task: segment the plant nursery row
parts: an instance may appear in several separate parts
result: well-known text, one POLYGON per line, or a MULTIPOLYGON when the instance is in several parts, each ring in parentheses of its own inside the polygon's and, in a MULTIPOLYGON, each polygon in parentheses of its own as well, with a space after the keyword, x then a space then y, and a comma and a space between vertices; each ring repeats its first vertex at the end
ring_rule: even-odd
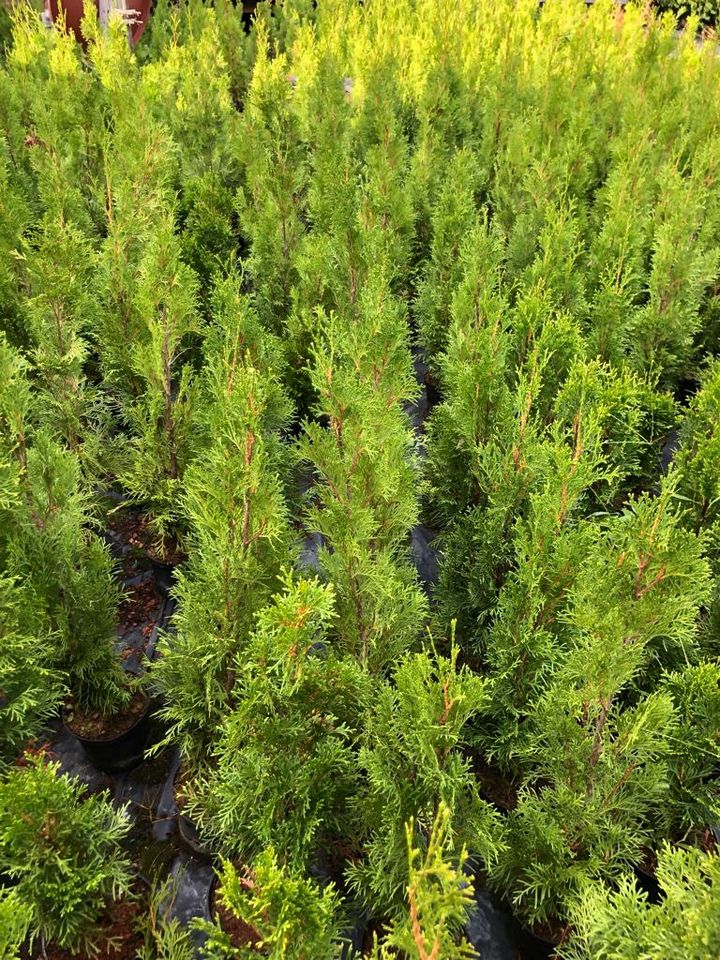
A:
POLYGON ((159 2, 135 51, 119 17, 104 32, 89 12, 78 40, 18 0, 0 67, 0 959, 245 960, 530 960, 714 960, 720 953, 720 58, 693 18, 678 36, 675 17, 603 0, 390 0, 295 0, 259 5, 250 26, 230 0, 159 2))

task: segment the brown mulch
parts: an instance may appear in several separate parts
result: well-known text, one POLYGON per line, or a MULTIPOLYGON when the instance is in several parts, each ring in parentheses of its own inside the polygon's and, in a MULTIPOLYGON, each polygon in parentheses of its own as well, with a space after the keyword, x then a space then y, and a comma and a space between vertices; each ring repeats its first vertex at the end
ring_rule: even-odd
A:
POLYGON ((559 946, 569 937, 569 925, 558 920, 553 920, 534 924, 531 929, 532 933, 539 938, 547 943, 559 946))
POLYGON ((76 735, 86 739, 109 739, 120 735, 131 728, 143 713, 149 700, 145 691, 136 691, 127 710, 120 714, 106 717, 97 711, 86 713, 74 712, 66 717, 66 724, 76 735))
MULTIPOLYGON (((97 960, 135 960, 143 943, 143 936, 136 928, 146 908, 145 898, 138 899, 118 901, 110 904, 100 921, 98 933, 95 941, 98 948, 97 960)), ((45 946, 47 960, 90 960, 82 954, 74 954, 51 943, 45 946)), ((33 960, 43 960, 42 952, 37 944, 33 951, 33 960)))
POLYGON ((245 923, 225 908, 220 900, 217 889, 213 889, 211 904, 211 914, 217 921, 225 933, 227 933, 235 947, 252 947, 260 940, 260 936, 253 927, 245 923))
POLYGON ((135 549, 146 553, 153 559, 164 563, 177 564, 184 560, 185 556, 176 543, 166 539, 161 550, 156 534, 151 527, 149 518, 133 510, 124 510, 111 514, 108 518, 108 528, 124 543, 135 549))
POLYGON ((154 625, 152 621, 162 601, 154 581, 150 579, 129 588, 119 607, 118 618, 120 632, 125 633, 142 626, 147 629, 148 637, 152 631, 154 625))

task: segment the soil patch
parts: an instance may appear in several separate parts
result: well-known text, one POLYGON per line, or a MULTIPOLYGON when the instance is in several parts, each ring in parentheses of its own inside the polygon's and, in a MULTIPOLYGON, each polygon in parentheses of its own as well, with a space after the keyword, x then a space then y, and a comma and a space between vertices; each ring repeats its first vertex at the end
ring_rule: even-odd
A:
MULTIPOLYGON (((146 897, 140 897, 135 900, 124 900, 112 903, 101 918, 97 935, 95 939, 98 949, 98 958, 107 958, 107 960, 136 960, 144 939, 142 933, 137 928, 146 909, 146 897)), ((48 960, 80 960, 81 954, 74 954, 52 944, 47 944, 45 949, 48 960)), ((36 945, 33 951, 33 960, 42 960, 42 953, 36 945)))
POLYGON ((84 739, 111 739, 119 736, 128 730, 140 719, 146 708, 148 701, 147 694, 143 691, 136 691, 127 709, 121 713, 107 717, 96 711, 84 713, 67 708, 66 725, 76 735, 84 739))
POLYGON ((553 920, 534 924, 531 930, 535 936, 549 944, 558 946, 564 942, 568 937, 569 933, 569 929, 568 925, 558 920, 553 920))
POLYGON ((125 633, 140 627, 147 628, 148 636, 152 632, 154 615, 160 606, 162 601, 153 580, 149 579, 142 583, 129 587, 120 605, 118 613, 120 632, 125 633))
POLYGON ((134 549, 144 552, 152 559, 162 563, 177 564, 185 560, 185 555, 181 550, 176 542, 167 538, 164 543, 160 543, 150 524, 150 520, 147 516, 132 510, 124 510, 110 515, 108 519, 108 529, 121 541, 134 549))
POLYGON ((260 940, 260 936, 253 927, 245 923, 225 908, 220 899, 217 888, 214 888, 211 895, 211 914, 217 921, 223 930, 227 933, 235 947, 252 947, 260 940))

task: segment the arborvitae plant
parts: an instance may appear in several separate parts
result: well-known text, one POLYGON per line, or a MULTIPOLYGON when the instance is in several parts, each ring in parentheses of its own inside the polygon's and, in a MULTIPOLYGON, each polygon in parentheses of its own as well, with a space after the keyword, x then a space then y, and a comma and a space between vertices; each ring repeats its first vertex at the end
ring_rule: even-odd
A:
POLYGON ((54 665, 55 656, 52 641, 42 620, 35 612, 32 593, 22 588, 17 581, 2 575, 0 579, 0 673, 2 694, 0 698, 0 763, 13 759, 25 743, 39 732, 42 725, 56 709, 64 691, 61 675, 54 665))
POLYGON ((92 517, 88 495, 83 492, 78 460, 49 436, 45 428, 36 430, 32 413, 33 402, 26 376, 27 366, 10 346, 0 342, 0 366, 6 386, 0 398, 0 454, 3 458, 3 485, 6 490, 0 553, 10 576, 19 580, 36 615, 40 636, 53 635, 55 665, 66 674, 73 704, 79 711, 96 710, 108 715, 117 712, 128 703, 129 690, 114 644, 117 608, 120 597, 108 548, 87 526, 92 517))
POLYGON ((502 844, 500 821, 478 794, 477 785, 462 749, 469 737, 468 721, 488 704, 488 681, 457 665, 458 650, 454 647, 449 658, 433 655, 426 651, 403 658, 395 669, 391 683, 385 682, 376 690, 374 704, 367 716, 364 744, 358 759, 367 784, 357 800, 367 833, 364 858, 347 871, 352 885, 380 916, 400 913, 408 883, 405 824, 414 817, 413 844, 428 836, 442 803, 450 809, 450 824, 445 842, 451 855, 466 846, 486 864, 493 862, 502 844))
POLYGON ((219 876, 219 901, 232 916, 239 919, 248 929, 248 942, 240 949, 233 946, 227 934, 216 924, 195 921, 195 927, 210 935, 200 953, 205 960, 231 960, 260 953, 273 960, 335 960, 340 956, 338 915, 339 899, 332 885, 322 888, 314 881, 293 872, 282 865, 273 848, 269 847, 260 854, 250 867, 240 872, 228 861, 224 861, 219 876))
POLYGON ((216 324, 209 333, 197 422, 200 451, 185 475, 181 509, 187 523, 188 564, 178 575, 176 592, 181 605, 175 620, 177 634, 163 638, 153 676, 166 698, 163 713, 170 726, 169 735, 180 742, 183 753, 191 764, 202 762, 233 697, 236 661, 243 656, 256 612, 269 601, 282 566, 292 559, 293 535, 283 493, 286 459, 278 432, 288 417, 288 404, 277 381, 278 345, 259 326, 247 303, 237 296, 231 278, 216 290, 216 324))
POLYGON ((686 960, 706 960, 720 952, 720 924, 718 920, 718 905, 720 901, 720 857, 695 850, 677 849, 666 846, 659 855, 657 878, 664 895, 658 903, 649 903, 645 894, 639 890, 632 875, 622 878, 614 890, 601 885, 586 886, 572 911, 573 936, 561 950, 561 956, 567 960, 594 960, 599 957, 611 957, 623 960, 664 960, 675 958, 686 960))
POLYGON ((128 45, 126 31, 118 18, 112 18, 107 34, 95 26, 88 52, 100 81, 102 95, 113 124, 103 141, 103 163, 106 231, 97 254, 91 288, 95 306, 95 342, 105 391, 120 407, 136 398, 144 389, 143 381, 133 364, 133 353, 128 347, 147 335, 144 312, 137 296, 141 265, 148 243, 165 221, 172 197, 171 192, 177 177, 177 150, 161 120, 154 117, 143 83, 143 75, 128 45))
POLYGON ((16 890, 0 888, 0 960, 20 960, 21 950, 25 943, 32 923, 32 912, 30 907, 21 899, 16 890))
POLYGON ((667 758, 679 736, 678 715, 669 692, 632 696, 636 687, 653 689, 654 661, 674 662, 676 655, 692 658, 698 613, 708 594, 707 570, 698 541, 681 528, 671 508, 672 489, 669 485, 655 501, 644 497, 618 518, 609 520, 581 562, 581 570, 568 592, 566 609, 559 615, 566 625, 564 649, 550 646, 536 676, 541 689, 528 706, 516 733, 513 750, 526 771, 527 785, 509 818, 508 847, 501 857, 493 881, 510 897, 517 911, 531 923, 563 919, 573 897, 588 877, 616 878, 626 866, 641 859, 669 795, 667 758), (629 698, 637 703, 631 707, 623 705, 629 698))
MULTIPOLYGON (((19 283, 16 254, 20 248, 23 232, 31 221, 31 212, 28 200, 14 182, 10 149, 6 137, 0 137, 0 202, 4 211, 0 227, 0 328, 12 342, 18 345, 26 340, 23 293, 19 283)), ((6 77, 0 74, 0 99, 5 93, 6 77)))
POLYGON ((658 377, 665 383, 672 384, 688 373, 694 345, 693 340, 700 327, 699 309, 708 287, 717 275, 720 258, 716 237, 704 237, 704 230, 706 182, 702 176, 685 177, 674 165, 668 165, 661 172, 659 201, 652 247, 652 266, 648 279, 648 302, 632 319, 631 359, 635 368, 658 377))
POLYGON ((87 404, 84 394, 84 365, 89 351, 85 334, 90 320, 90 305, 87 294, 88 276, 92 268, 90 247, 85 236, 71 223, 66 222, 62 212, 54 212, 45 216, 36 242, 25 254, 29 291, 27 318, 32 347, 32 360, 42 387, 42 418, 59 435, 77 456, 80 452, 87 404))
POLYGON ((30 151, 30 161, 36 177, 40 210, 57 209, 59 202, 66 219, 87 235, 97 235, 104 220, 103 209, 101 146, 104 130, 102 98, 98 96, 97 78, 83 63, 79 46, 71 32, 47 31, 32 5, 20 3, 13 7, 13 42, 8 59, 10 74, 24 94, 25 145, 30 151))
POLYGON ((197 392, 196 376, 192 360, 192 351, 201 332, 196 302, 197 279, 193 271, 182 262, 173 213, 169 210, 147 241, 139 269, 136 301, 143 328, 137 341, 130 345, 132 366, 142 390, 123 410, 131 430, 128 468, 121 471, 120 479, 132 498, 146 508, 162 555, 168 537, 176 536, 183 526, 179 500, 182 489, 182 478, 192 456, 192 418, 197 392))
POLYGON ((414 960, 468 960, 478 955, 462 936, 462 930, 473 902, 473 886, 463 872, 467 857, 464 850, 453 860, 454 846, 451 835, 451 817, 449 808, 441 803, 432 826, 426 848, 417 844, 413 820, 406 825, 408 859, 407 916, 395 921, 379 945, 376 940, 371 957, 375 960, 396 960, 402 956, 414 960))
POLYGON ((11 770, 0 782, 0 868, 14 881, 17 898, 31 911, 31 939, 38 937, 61 948, 93 956, 97 950, 93 941, 97 923, 109 902, 129 894, 132 883, 130 862, 119 846, 131 826, 124 811, 115 809, 105 795, 83 796, 84 791, 67 776, 59 774, 59 766, 37 757, 27 760, 26 766, 11 770))
POLYGON ((652 221, 651 212, 657 184, 652 174, 652 157, 646 143, 633 143, 626 156, 621 156, 610 170, 605 183, 598 192, 591 215, 594 231, 588 252, 588 321, 586 333, 589 353, 617 366, 622 364, 630 351, 632 340, 630 321, 643 296, 647 255, 651 241, 652 221))
POLYGON ((352 658, 340 656, 327 636, 334 614, 332 589, 315 581, 297 580, 286 573, 282 591, 259 613, 256 630, 245 648, 232 662, 233 687, 230 711, 216 734, 215 762, 194 789, 196 799, 192 807, 208 833, 226 849, 248 861, 268 845, 274 846, 283 862, 293 870, 305 868, 321 845, 352 846, 356 831, 348 804, 357 787, 356 755, 353 748, 358 739, 369 692, 367 676, 352 658))
POLYGON ((462 277, 463 261, 461 254, 467 235, 472 232, 478 217, 477 200, 479 174, 477 156, 470 149, 460 149, 455 153, 443 175, 443 183, 431 214, 432 236, 429 252, 429 261, 424 270, 415 306, 415 316, 419 331, 419 340, 429 361, 445 346, 450 319, 450 310, 453 294, 462 277))
POLYGON ((663 810, 662 827, 664 835, 673 840, 687 839, 693 841, 698 839, 697 834, 720 821, 720 789, 715 774, 720 763, 720 668, 716 663, 704 662, 673 673, 663 679, 662 688, 672 698, 677 719, 677 733, 669 743, 668 758, 670 781, 670 793, 663 810))
POLYGON ((652 841, 652 820, 667 797, 667 736, 676 734, 670 697, 650 696, 634 709, 623 711, 613 703, 621 682, 637 668, 633 651, 590 642, 573 652, 544 697, 536 703, 534 729, 526 732, 524 745, 539 787, 529 786, 520 792, 517 807, 507 815, 507 845, 492 876, 492 883, 510 900, 516 913, 528 924, 564 922, 569 904, 588 878, 614 879, 635 862, 643 860, 644 847, 652 841))
POLYGON ((675 456, 675 466, 678 478, 678 490, 687 513, 686 518, 696 531, 708 530, 708 549, 713 562, 720 560, 720 362, 715 362, 707 369, 700 388, 693 398, 684 416, 680 430, 680 447, 675 456))
POLYGON ((595 532, 594 525, 583 522, 582 516, 590 487, 608 476, 602 452, 598 415, 591 409, 580 407, 567 429, 557 425, 549 439, 535 448, 536 472, 525 510, 514 522, 512 534, 513 565, 503 580, 490 626, 483 640, 483 657, 495 679, 492 692, 494 714, 498 722, 487 731, 487 748, 505 764, 522 736, 521 726, 534 698, 542 689, 547 675, 556 663, 566 628, 563 622, 563 608, 595 532))
POLYGON ((704 533, 705 550, 715 576, 715 588, 708 609, 703 631, 703 639, 708 652, 714 655, 717 651, 718 626, 720 622, 720 363, 716 362, 707 369, 700 388, 693 398, 680 426, 680 446, 675 455, 674 463, 679 495, 685 522, 698 533, 704 533))
POLYGON ((319 479, 308 518, 308 527, 321 533, 325 541, 319 557, 323 571, 335 587, 338 618, 335 627, 344 647, 375 671, 390 663, 419 636, 426 608, 407 556, 406 540, 418 514, 417 481, 413 458, 413 439, 401 401, 414 397, 415 387, 407 344, 407 330, 400 304, 390 296, 381 270, 363 287, 357 321, 318 314, 318 333, 310 375, 318 397, 314 413, 328 419, 328 426, 306 421, 299 455, 312 465, 319 479))
POLYGON ((305 147, 299 135, 298 120, 293 109, 293 88, 291 70, 284 54, 272 57, 265 26, 260 24, 256 34, 258 47, 254 70, 247 93, 240 134, 240 142, 243 148, 246 184, 238 193, 237 206, 241 228, 249 239, 251 247, 246 266, 253 281, 260 317, 269 329, 281 334, 291 302, 291 288, 297 277, 295 263, 297 247, 304 230, 302 219, 306 173, 305 147))
POLYGON ((240 119, 231 101, 230 79, 223 52, 216 14, 212 7, 202 6, 191 30, 181 40, 176 34, 164 51, 162 59, 147 66, 143 72, 143 88, 149 106, 167 129, 177 149, 179 188, 178 214, 182 225, 181 240, 184 260, 194 269, 201 281, 200 296, 210 292, 212 274, 233 256, 237 243, 234 221, 233 199, 239 182, 239 168, 236 131, 240 119))
POLYGON ((670 394, 658 391, 651 384, 627 370, 618 370, 601 362, 578 360, 571 369, 567 379, 555 397, 553 415, 558 420, 569 425, 579 409, 590 407, 596 412, 600 422, 603 455, 608 468, 608 474, 603 483, 596 483, 590 492, 590 501, 602 507, 613 507, 640 488, 652 487, 656 483, 662 452, 661 448, 676 420, 676 406, 670 394))

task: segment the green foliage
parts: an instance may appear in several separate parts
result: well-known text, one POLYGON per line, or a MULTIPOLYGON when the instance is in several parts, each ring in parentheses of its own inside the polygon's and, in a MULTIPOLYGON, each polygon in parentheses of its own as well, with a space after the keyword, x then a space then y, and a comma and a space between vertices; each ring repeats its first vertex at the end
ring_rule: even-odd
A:
POLYGON ((143 943, 138 951, 137 960, 192 960, 195 954, 189 931, 183 927, 178 918, 170 916, 170 910, 175 901, 175 892, 172 880, 167 880, 162 883, 156 882, 151 889, 146 914, 142 917, 137 929, 143 936, 143 943))
POLYGON ((170 736, 179 740, 184 754, 192 764, 200 762, 233 698, 235 662, 247 645, 256 612, 269 601, 282 566, 291 559, 293 534, 285 506, 283 484, 286 461, 277 433, 288 416, 288 406, 276 377, 277 344, 258 325, 255 316, 229 279, 217 288, 215 300, 216 325, 209 333, 196 428, 201 450, 184 475, 181 509, 187 521, 188 566, 178 576, 176 592, 181 604, 175 623, 178 634, 163 638, 153 676, 166 698, 163 714, 170 725, 170 736))
POLYGON ((0 762, 14 759, 27 741, 38 733, 43 723, 56 709, 64 691, 62 676, 55 666, 52 636, 43 633, 42 619, 35 613, 32 593, 22 590, 17 581, 3 576, 0 580, 0 673, 2 687, 0 699, 0 762))
POLYGON ((273 960, 302 960, 309 957, 319 960, 333 960, 340 955, 335 943, 338 933, 337 914, 340 900, 332 886, 321 888, 313 881, 294 874, 279 864, 275 851, 269 847, 259 855, 250 868, 241 873, 228 861, 224 861, 220 872, 218 890, 220 902, 231 915, 238 918, 254 932, 251 940, 243 947, 234 947, 225 933, 216 925, 196 921, 196 926, 209 934, 209 938, 202 950, 202 956, 208 960, 232 960, 253 957, 259 952, 273 960))
POLYGON ((432 655, 427 651, 406 657, 397 664, 391 683, 386 682, 376 690, 373 708, 367 717, 365 740, 358 759, 367 784, 359 797, 360 810, 367 832, 364 860, 348 869, 352 886, 380 913, 400 911, 408 881, 406 852, 406 823, 414 817, 414 842, 429 835, 440 804, 446 804, 451 816, 446 839, 447 849, 456 853, 465 845, 486 863, 491 863, 498 853, 501 828, 496 814, 478 795, 476 782, 462 748, 468 742, 468 721, 482 709, 488 698, 487 682, 457 662, 458 651, 454 648, 449 658, 432 655))
POLYGON ((711 559, 715 567, 720 557, 720 533, 718 526, 720 518, 720 366, 716 361, 707 371, 701 387, 693 398, 682 422, 680 432, 681 444, 674 463, 678 476, 678 491, 688 512, 687 518, 696 531, 707 530, 709 534, 707 542, 711 559))
MULTIPOLYGON (((564 639, 565 654, 549 645, 542 658, 533 698, 519 718, 512 742, 521 766, 525 766, 527 783, 508 819, 508 847, 499 862, 493 881, 510 897, 516 909, 531 923, 565 916, 571 899, 589 876, 612 880, 630 863, 639 861, 674 791, 682 811, 681 785, 669 786, 669 768, 683 736, 699 748, 708 735, 704 713, 714 707, 697 699, 678 709, 668 691, 641 695, 632 707, 623 702, 634 687, 652 688, 652 661, 675 663, 678 649, 683 659, 692 657, 697 615, 708 594, 709 581, 697 538, 682 529, 670 508, 672 489, 669 485, 656 500, 642 499, 622 515, 609 521, 585 555, 581 570, 568 593, 569 606, 558 618, 570 628, 564 639)), ((675 759, 678 781, 685 775, 680 758, 675 759)), ((508 696, 506 685, 499 684, 499 696, 508 696)), ((698 812, 683 808, 689 820, 698 812)), ((527 658, 515 671, 525 673, 527 658)))
MULTIPOLYGON (((466 847, 526 921, 566 922, 592 885, 624 885, 624 871, 664 841, 698 843, 717 816, 719 567, 720 557, 717 340, 720 327, 720 62, 713 42, 695 42, 711 6, 699 0, 684 32, 641 5, 527 0, 326 0, 261 3, 247 33, 241 4, 161 1, 136 52, 119 17, 101 31, 94 9, 85 18, 83 47, 67 32, 45 30, 30 3, 14 5, 10 43, 0 70, 0 481, 1 750, 9 760, 67 690, 77 705, 113 712, 129 694, 113 644, 118 593, 108 552, 94 531, 110 487, 147 511, 157 543, 187 553, 174 583, 175 616, 148 676, 163 697, 166 740, 181 747, 188 812, 222 851, 265 873, 268 888, 255 898, 239 872, 233 882, 245 915, 254 910, 272 955, 334 956, 334 922, 303 874, 321 853, 390 929, 378 956, 466 956, 459 934, 468 894, 460 873, 466 847), (475 772, 497 764, 518 802, 502 823, 479 798, 475 772), (422 591, 412 556, 427 538, 420 519, 439 529, 440 577, 430 597, 422 591), (424 628, 444 637, 456 621, 458 646, 420 653, 424 628), (442 397, 424 425, 425 397, 416 377, 423 372, 442 397), (274 896, 285 890, 293 927, 312 915, 318 924, 289 933, 274 896)), ((188 945, 157 901, 149 919, 146 956, 184 954, 188 945)), ((211 949, 227 954, 227 940, 214 931, 211 949)))
POLYGON ((353 751, 370 691, 367 677, 354 661, 335 652, 327 634, 335 613, 331 587, 285 575, 282 591, 258 615, 257 626, 244 651, 232 662, 232 707, 218 732, 214 761, 202 782, 194 784, 195 800, 191 807, 210 837, 215 837, 225 848, 248 861, 266 846, 273 846, 292 871, 305 868, 321 843, 349 842, 352 825, 348 805, 357 788, 356 758, 353 751))
POLYGON ((142 320, 143 328, 138 340, 130 345, 132 369, 140 385, 140 393, 125 408, 124 412, 132 432, 130 462, 119 478, 133 498, 147 505, 154 529, 161 544, 182 525, 178 499, 182 489, 181 480, 192 454, 192 416, 197 390, 194 371, 189 355, 201 330, 196 308, 197 281, 193 270, 182 263, 172 215, 168 214, 162 220, 146 245, 138 267, 138 281, 135 295, 138 313, 142 320))
POLYGON ((720 8, 716 0, 668 0, 655 0, 655 5, 659 11, 665 12, 669 11, 679 18, 684 18, 690 15, 697 18, 700 25, 712 27, 717 26, 720 19, 720 8))
POLYGON ((720 667, 715 662, 705 662, 670 674, 664 681, 662 687, 672 698, 678 720, 677 736, 671 741, 668 757, 671 794, 665 809, 665 833, 674 840, 701 830, 718 821, 720 808, 720 787, 715 776, 720 758, 720 667))
POLYGON ((598 958, 621 958, 625 960, 686 960, 701 960, 716 955, 720 947, 720 928, 718 924, 718 889, 720 882, 720 858, 716 855, 707 855, 697 850, 673 849, 666 844, 659 856, 657 875, 659 884, 665 895, 659 903, 651 905, 630 876, 620 879, 616 890, 610 890, 599 885, 586 888, 573 911, 574 937, 561 950, 561 956, 567 960, 594 960, 598 958))
POLYGON ((473 901, 473 885, 462 875, 466 857, 463 850, 455 865, 448 857, 453 845, 449 834, 450 812, 445 805, 441 804, 431 830, 426 849, 415 845, 415 834, 413 820, 406 827, 408 854, 408 916, 397 922, 383 938, 381 945, 375 944, 372 955, 375 960, 392 960, 399 957, 408 957, 417 960, 461 960, 478 956, 476 951, 459 935, 473 901))
POLYGON ((130 864, 119 845, 131 826, 123 810, 117 811, 103 795, 83 797, 83 790, 66 775, 58 775, 59 766, 35 757, 23 767, 11 770, 0 782, 0 868, 16 882, 15 895, 31 912, 31 935, 74 951, 82 950, 88 955, 94 955, 93 937, 96 924, 109 901, 129 894, 131 885, 130 864))
POLYGON ((416 641, 425 615, 425 603, 407 558, 406 539, 419 514, 412 434, 401 401, 412 399, 415 389, 407 346, 407 333, 401 306, 390 294, 380 269, 362 289, 354 323, 318 313, 317 336, 310 376, 318 397, 315 416, 326 418, 328 426, 306 421, 299 455, 313 466, 319 480, 308 515, 308 527, 324 537, 319 563, 336 590, 338 618, 336 628, 345 649, 374 670, 380 670, 416 641))
POLYGON ((21 949, 29 932, 32 920, 32 912, 29 906, 23 902, 16 891, 2 888, 0 892, 0 960, 18 960, 21 956, 21 949))
POLYGON ((2 503, 3 533, 0 549, 8 575, 21 583, 32 621, 41 637, 53 636, 53 665, 64 671, 75 707, 114 713, 127 703, 129 692, 114 643, 117 608, 120 596, 108 547, 87 526, 92 517, 89 499, 82 489, 78 459, 52 439, 46 428, 35 429, 32 417, 34 402, 26 376, 27 366, 10 346, 0 341, 0 367, 7 376, 7 387, 0 402, 0 453, 6 490, 2 503))

